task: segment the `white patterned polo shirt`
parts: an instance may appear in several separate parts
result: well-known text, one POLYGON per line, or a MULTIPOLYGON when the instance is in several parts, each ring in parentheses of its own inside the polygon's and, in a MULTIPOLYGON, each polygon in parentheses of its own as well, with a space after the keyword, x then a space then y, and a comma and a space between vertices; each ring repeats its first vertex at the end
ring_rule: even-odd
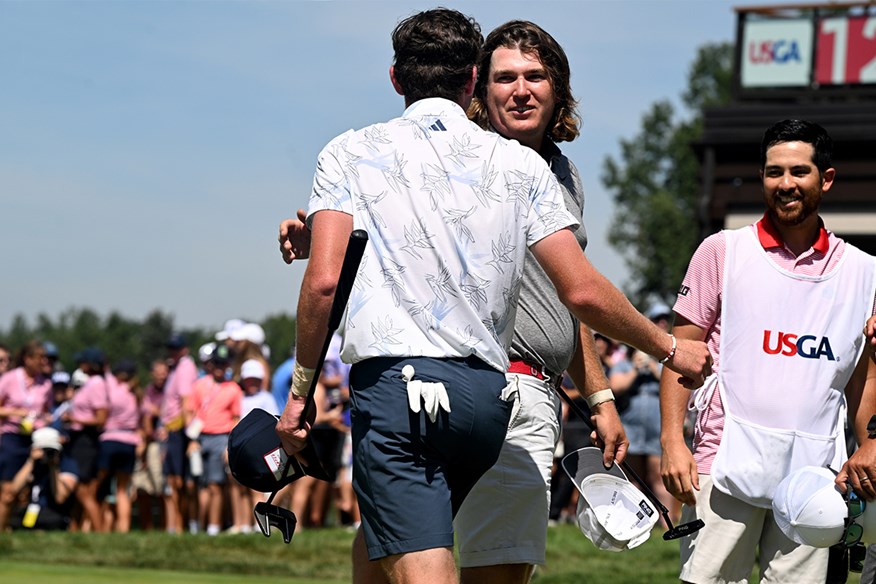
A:
POLYGON ((472 124, 458 104, 438 97, 416 101, 399 118, 342 134, 330 142, 319 155, 307 217, 323 209, 352 214, 355 229, 364 229, 370 236, 345 314, 343 357, 348 364, 372 357, 419 357, 448 358, 476 356, 502 372, 508 368, 506 352, 511 338, 526 247, 557 231, 578 225, 577 219, 567 211, 561 189, 547 164, 532 150, 472 124))

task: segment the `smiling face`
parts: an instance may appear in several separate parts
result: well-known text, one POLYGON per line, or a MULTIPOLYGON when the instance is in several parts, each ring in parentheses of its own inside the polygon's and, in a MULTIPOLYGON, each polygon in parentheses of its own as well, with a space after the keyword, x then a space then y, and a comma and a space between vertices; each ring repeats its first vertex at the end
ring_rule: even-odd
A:
POLYGON ((486 88, 486 104, 491 125, 504 137, 515 139, 536 151, 540 150, 545 134, 554 112, 556 101, 548 73, 535 53, 525 53, 516 48, 499 47, 492 54, 486 88))
POLYGON ((814 148, 812 144, 798 141, 776 143, 766 151, 765 167, 761 170, 764 201, 771 218, 777 227, 794 227, 812 224, 817 225, 817 214, 823 193, 829 190, 832 184, 835 172, 833 168, 828 168, 821 174, 813 161, 814 148))

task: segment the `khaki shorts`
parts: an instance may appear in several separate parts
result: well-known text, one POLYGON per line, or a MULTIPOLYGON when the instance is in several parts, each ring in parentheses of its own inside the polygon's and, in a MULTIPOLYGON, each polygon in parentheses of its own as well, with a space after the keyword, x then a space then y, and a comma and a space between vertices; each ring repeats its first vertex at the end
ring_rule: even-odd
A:
POLYGON ((501 564, 544 564, 550 497, 551 467, 560 433, 559 414, 559 397, 548 383, 527 375, 509 373, 505 375, 509 384, 516 385, 518 391, 504 444, 498 460, 479 480, 465 500, 454 520, 461 568, 501 564))
POLYGON ((748 582, 757 558, 759 563, 761 583, 823 584, 826 578, 828 551, 796 544, 782 533, 775 521, 771 510, 753 506, 713 488, 710 476, 699 474, 700 491, 696 493, 697 503, 695 507, 683 506, 681 522, 685 523, 700 517, 706 525, 692 536, 681 539, 681 581, 695 584, 718 583, 741 583, 748 582))
POLYGON ((145 458, 145 465, 142 459, 137 460, 132 478, 132 487, 135 491, 142 491, 147 494, 153 496, 159 496, 163 495, 165 479, 163 473, 162 462, 161 445, 157 442, 152 442, 146 447, 145 458))

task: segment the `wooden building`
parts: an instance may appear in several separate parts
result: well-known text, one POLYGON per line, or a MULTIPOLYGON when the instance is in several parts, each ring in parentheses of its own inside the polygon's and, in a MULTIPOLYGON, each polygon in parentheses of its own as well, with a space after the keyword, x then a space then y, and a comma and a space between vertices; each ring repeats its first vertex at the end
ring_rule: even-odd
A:
POLYGON ((820 213, 829 229, 871 254, 876 255, 876 4, 858 3, 815 5, 792 5, 736 9, 738 18, 733 101, 730 105, 705 109, 703 137, 695 146, 700 159, 703 192, 700 218, 704 237, 723 228, 735 228, 752 222, 763 214, 763 206, 759 175, 759 146, 764 130, 774 122, 791 117, 812 120, 826 127, 834 141, 833 165, 837 171, 836 183, 823 199, 820 213))

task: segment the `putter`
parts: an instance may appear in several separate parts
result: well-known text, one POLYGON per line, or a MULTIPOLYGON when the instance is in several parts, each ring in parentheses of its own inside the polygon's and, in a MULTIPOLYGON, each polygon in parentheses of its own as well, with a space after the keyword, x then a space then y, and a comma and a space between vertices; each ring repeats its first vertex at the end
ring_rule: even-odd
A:
MULTIPOLYGON (((314 393, 331 341, 332 335, 339 326, 345 310, 368 239, 367 233, 363 230, 354 230, 350 235, 333 301, 328 324, 328 331, 315 370, 313 380, 307 394, 299 423, 299 428, 304 427, 310 410, 314 405, 314 393)), ((271 493, 267 501, 258 503, 253 512, 261 533, 270 538, 271 526, 279 528, 287 545, 291 541, 297 521, 293 512, 271 503, 279 491, 279 488, 271 493)), ((305 446, 296 456, 288 456, 283 469, 284 486, 293 482, 305 474, 327 482, 329 478, 323 467, 309 437, 305 446)))
MULTIPOLYGON (((628 477, 632 477, 646 496, 655 506, 669 528, 663 535, 663 539, 669 541, 690 535, 701 529, 705 524, 700 518, 684 524, 673 526, 667 509, 648 486, 625 462, 621 462, 620 466, 628 477)), ((596 430, 589 417, 571 398, 561 385, 556 385, 556 391, 569 407, 592 431, 596 430)))

